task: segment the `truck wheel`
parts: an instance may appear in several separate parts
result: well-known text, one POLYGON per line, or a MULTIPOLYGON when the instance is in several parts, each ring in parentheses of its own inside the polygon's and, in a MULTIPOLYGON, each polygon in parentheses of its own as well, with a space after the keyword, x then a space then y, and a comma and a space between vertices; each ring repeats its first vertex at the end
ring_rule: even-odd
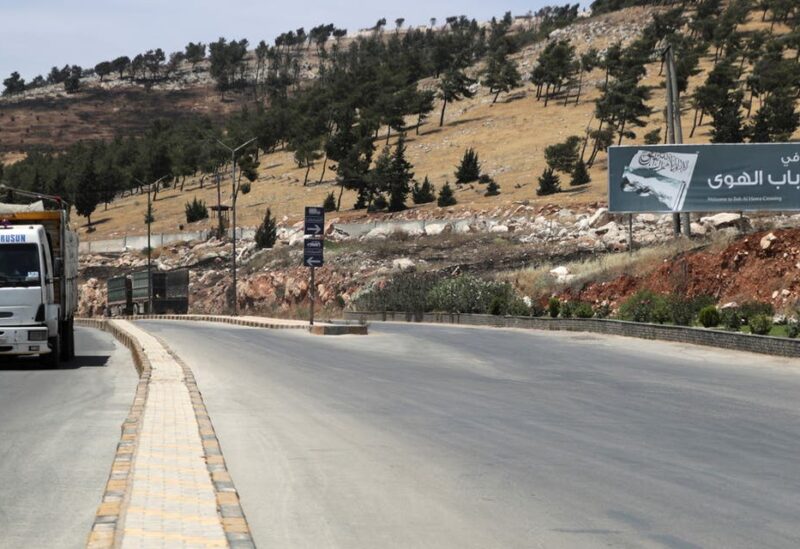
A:
POLYGON ((49 354, 44 355, 44 362, 47 367, 55 370, 61 366, 60 353, 61 353, 60 337, 48 338, 48 343, 51 350, 49 354))

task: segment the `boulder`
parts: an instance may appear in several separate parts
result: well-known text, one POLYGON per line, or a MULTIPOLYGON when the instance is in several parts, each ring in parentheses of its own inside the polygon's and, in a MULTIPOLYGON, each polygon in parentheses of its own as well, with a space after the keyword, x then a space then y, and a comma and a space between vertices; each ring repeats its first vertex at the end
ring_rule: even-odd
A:
POLYGON ((611 220, 611 216, 608 212, 608 209, 603 207, 604 208, 598 208, 589 218, 587 223, 587 227, 593 228, 608 224, 611 220))
POLYGON ((615 233, 619 231, 618 225, 615 222, 611 221, 595 229, 595 234, 599 235, 603 235, 607 233, 615 233))
POLYGON ((775 240, 777 240, 777 236, 771 232, 766 235, 760 240, 760 246, 762 250, 769 250, 775 240))
POLYGON ((432 223, 426 224, 425 229, 425 234, 429 236, 442 234, 443 233, 449 232, 453 229, 450 224, 451 223, 444 222, 440 223, 432 223))
POLYGON ((490 230, 491 233, 508 233, 510 228, 506 225, 501 224, 497 224, 497 225, 492 226, 490 230))
POLYGON ((706 226, 698 223, 692 222, 690 226, 691 230, 691 233, 695 235, 701 235, 701 236, 706 234, 708 230, 706 226))
POLYGON ((415 263, 411 259, 407 258, 397 258, 392 261, 392 268, 403 272, 415 270, 415 263))
POLYGON ((744 230, 748 229, 750 225, 749 218, 740 215, 735 213, 721 213, 711 216, 707 216, 700 219, 700 222, 708 227, 718 230, 731 227, 740 230, 744 230))

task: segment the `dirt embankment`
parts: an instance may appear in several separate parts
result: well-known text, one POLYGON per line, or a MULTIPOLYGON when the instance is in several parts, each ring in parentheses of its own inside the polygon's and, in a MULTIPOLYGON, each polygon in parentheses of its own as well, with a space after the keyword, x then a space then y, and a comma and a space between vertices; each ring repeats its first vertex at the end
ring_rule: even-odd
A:
POLYGON ((614 306, 638 290, 646 288, 665 294, 674 292, 691 297, 702 295, 712 295, 720 304, 753 300, 773 303, 778 311, 789 308, 796 308, 800 302, 800 227, 760 232, 742 236, 721 250, 707 248, 683 253, 643 273, 626 273, 608 282, 590 282, 577 290, 568 290, 563 293, 565 298, 582 300, 596 303, 606 301, 614 306))

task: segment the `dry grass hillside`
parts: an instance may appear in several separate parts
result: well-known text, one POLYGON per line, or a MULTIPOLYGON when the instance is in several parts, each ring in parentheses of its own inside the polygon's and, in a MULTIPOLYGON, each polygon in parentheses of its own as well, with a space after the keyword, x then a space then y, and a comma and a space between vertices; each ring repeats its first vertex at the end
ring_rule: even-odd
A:
MULTIPOLYGON (((412 130, 408 136, 408 155, 418 179, 428 176, 437 188, 445 182, 454 180, 453 172, 465 149, 471 146, 479 153, 484 172, 495 178, 501 187, 501 196, 487 198, 481 185, 469 185, 456 191, 459 204, 446 213, 454 215, 461 211, 490 211, 498 206, 525 200, 537 206, 552 203, 567 206, 577 206, 606 200, 606 156, 601 154, 591 170, 592 183, 578 191, 569 189, 567 178, 562 177, 563 194, 540 198, 536 196, 537 178, 545 167, 544 148, 571 135, 583 135, 593 118, 594 102, 598 95, 596 87, 604 75, 598 70, 590 75, 578 104, 563 105, 563 99, 551 101, 547 107, 535 99, 534 86, 527 84, 492 105, 490 92, 482 86, 475 98, 448 105, 444 127, 438 128, 438 111, 433 114, 417 136, 412 130)), ((259 175, 249 194, 241 195, 238 202, 239 225, 254 227, 260 222, 268 206, 280 219, 287 215, 290 222, 298 220, 304 205, 321 204, 328 192, 337 191, 331 170, 327 170, 320 183, 323 167, 320 161, 311 171, 308 186, 302 186, 305 168, 298 168, 290 152, 280 151, 260 157, 259 175)), ((644 8, 632 8, 603 16, 584 20, 561 32, 569 36, 579 52, 591 46, 601 50, 615 40, 632 41, 649 21, 652 11, 644 8)), ((184 191, 170 189, 159 192, 154 208, 154 232, 174 232, 207 228, 214 220, 185 224, 184 204, 196 196, 210 205, 217 203, 217 190, 209 178, 196 178, 187 181, 184 191)), ((91 239, 111 238, 144 232, 145 196, 135 195, 115 200, 106 209, 101 205, 92 217, 97 229, 86 236, 91 239)), ((664 136, 664 103, 663 76, 659 75, 659 62, 648 65, 644 83, 654 88, 649 104, 652 110, 647 127, 636 129, 638 143, 649 130, 661 128, 664 136)), ((536 44, 515 56, 523 76, 529 75, 543 44, 536 44)), ((708 122, 689 139, 692 111, 684 104, 683 126, 687 142, 708 142, 708 122)), ((344 219, 361 217, 365 214, 350 209, 355 200, 354 194, 346 191, 342 201, 342 211, 331 216, 344 219)), ((703 82, 713 60, 707 57, 701 63, 702 73, 691 80, 688 92, 703 82)), ((229 203, 231 186, 229 175, 221 184, 222 203, 229 203)), ((409 215, 435 215, 436 204, 415 208, 409 215)), ((748 28, 769 27, 755 12, 748 28)), ((103 101, 93 100, 99 118, 110 109, 103 101)), ((86 219, 76 219, 82 233, 86 231, 86 219)), ((32 107, 29 116, 39 116, 32 107)))

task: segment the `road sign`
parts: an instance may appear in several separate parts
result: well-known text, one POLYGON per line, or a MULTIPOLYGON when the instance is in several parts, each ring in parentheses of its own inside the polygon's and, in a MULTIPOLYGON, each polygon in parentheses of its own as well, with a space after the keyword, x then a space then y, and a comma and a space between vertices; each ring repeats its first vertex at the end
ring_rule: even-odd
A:
POLYGON ((303 265, 309 267, 321 267, 324 263, 323 251, 324 249, 324 241, 316 239, 308 239, 304 241, 304 246, 303 265))
POLYGON ((320 207, 305 207, 304 234, 307 236, 322 236, 324 233, 324 209, 320 207))

